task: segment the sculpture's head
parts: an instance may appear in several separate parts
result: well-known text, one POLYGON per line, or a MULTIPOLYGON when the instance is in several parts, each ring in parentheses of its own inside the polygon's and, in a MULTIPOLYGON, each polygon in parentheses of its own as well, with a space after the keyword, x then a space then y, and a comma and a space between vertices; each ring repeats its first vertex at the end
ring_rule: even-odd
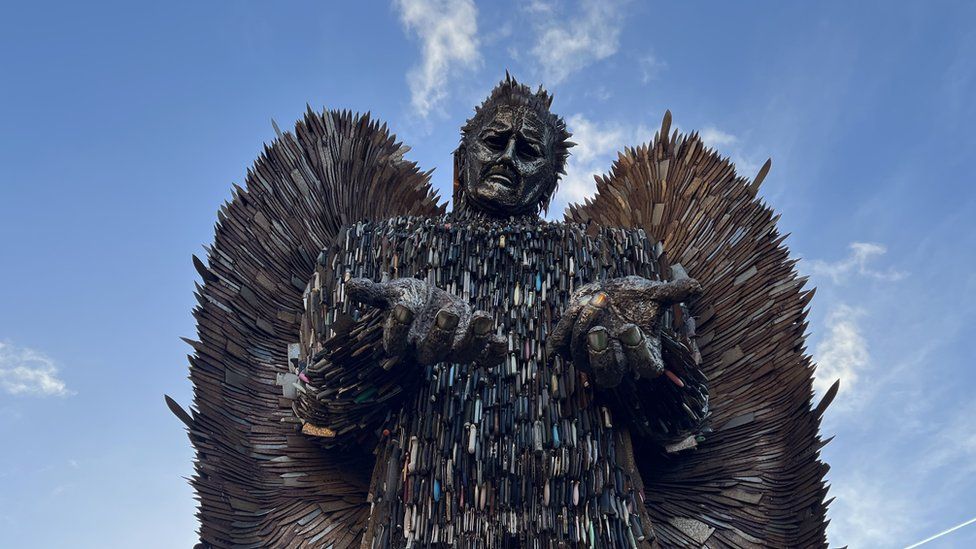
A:
POLYGON ((454 202, 456 211, 484 213, 489 216, 501 218, 538 213, 547 208, 564 168, 571 144, 564 120, 549 111, 553 97, 540 87, 536 93, 507 74, 506 78, 496 86, 490 95, 463 127, 461 142, 454 154, 454 202))

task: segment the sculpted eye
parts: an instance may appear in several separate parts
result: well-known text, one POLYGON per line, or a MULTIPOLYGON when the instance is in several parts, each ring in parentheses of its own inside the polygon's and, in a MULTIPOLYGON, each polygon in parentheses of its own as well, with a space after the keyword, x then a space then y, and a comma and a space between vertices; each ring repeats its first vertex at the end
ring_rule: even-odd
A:
POLYGON ((494 133, 489 133, 482 136, 482 139, 486 146, 491 150, 497 152, 504 150, 508 140, 505 135, 494 133))
POLYGON ((516 150, 518 155, 526 159, 532 160, 542 156, 541 148, 537 145, 531 142, 519 138, 516 145, 516 150))

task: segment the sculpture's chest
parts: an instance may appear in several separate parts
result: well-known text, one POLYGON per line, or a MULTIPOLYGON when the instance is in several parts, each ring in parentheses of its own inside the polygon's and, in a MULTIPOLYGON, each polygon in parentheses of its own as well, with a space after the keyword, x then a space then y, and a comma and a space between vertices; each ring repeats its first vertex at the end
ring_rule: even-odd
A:
POLYGON ((351 277, 390 278, 409 277, 420 278, 468 300, 473 307, 494 313, 507 331, 522 332, 520 317, 560 309, 579 285, 599 279, 635 274, 651 278, 658 277, 655 247, 640 230, 604 229, 588 235, 582 226, 560 223, 507 224, 503 222, 453 221, 448 218, 396 218, 380 223, 361 223, 344 230, 330 251, 330 257, 319 259, 328 262, 336 278, 351 277))
POLYGON ((605 278, 632 275, 657 278, 655 248, 640 232, 610 229, 589 236, 580 226, 539 222, 527 225, 457 223, 449 220, 404 218, 377 224, 357 224, 341 235, 329 258, 333 281, 349 277, 391 278, 417 277, 468 300, 472 307, 492 314, 501 333, 509 337, 509 351, 503 364, 483 369, 470 364, 439 364, 417 373, 423 377, 418 393, 407 401, 387 444, 396 446, 391 463, 399 472, 389 472, 382 488, 389 522, 384 528, 403 528, 405 538, 451 540, 468 537, 499 540, 509 536, 548 537, 572 543, 606 526, 592 521, 604 512, 633 505, 634 491, 616 463, 612 416, 595 403, 585 375, 559 360, 549 360, 544 351, 546 337, 574 290, 585 283, 605 278))

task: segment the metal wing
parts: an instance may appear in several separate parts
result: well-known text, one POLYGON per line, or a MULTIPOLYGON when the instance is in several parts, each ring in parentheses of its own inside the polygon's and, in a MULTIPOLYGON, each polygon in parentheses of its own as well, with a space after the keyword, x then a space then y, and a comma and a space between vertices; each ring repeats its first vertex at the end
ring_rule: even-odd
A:
POLYGON ((205 283, 197 291, 198 342, 191 342, 196 352, 190 358, 190 376, 194 390, 192 417, 183 413, 196 454, 196 473, 191 481, 199 500, 200 535, 203 547, 293 547, 311 545, 341 548, 358 545, 368 514, 367 492, 373 457, 325 450, 297 431, 289 400, 284 399, 277 379, 288 372, 287 345, 298 341, 303 292, 320 250, 331 242, 342 226, 363 219, 379 219, 399 215, 441 215, 444 211, 430 185, 429 175, 402 158, 406 149, 386 129, 367 115, 331 111, 320 114, 309 110, 292 133, 280 133, 247 173, 246 188, 235 187, 234 198, 219 210, 214 243, 209 249, 207 265, 193 257, 205 283))
POLYGON ((660 540, 664 545, 723 547, 825 547, 826 486, 823 479, 827 466, 819 460, 819 423, 831 394, 816 408, 812 408, 813 365, 805 350, 806 310, 814 291, 803 289, 806 279, 798 276, 776 225, 777 216, 755 196, 770 166, 768 161, 753 181, 737 176, 732 162, 704 146, 698 135, 669 134, 671 117, 669 111, 652 143, 620 153, 609 174, 597 179, 597 195, 583 204, 568 207, 566 221, 630 228, 644 227, 649 236, 662 240, 670 263, 679 263, 704 287, 704 295, 692 304, 705 373, 709 380, 712 432, 701 441, 688 441, 696 449, 668 454, 650 446, 636 450, 646 487, 646 500, 660 540))

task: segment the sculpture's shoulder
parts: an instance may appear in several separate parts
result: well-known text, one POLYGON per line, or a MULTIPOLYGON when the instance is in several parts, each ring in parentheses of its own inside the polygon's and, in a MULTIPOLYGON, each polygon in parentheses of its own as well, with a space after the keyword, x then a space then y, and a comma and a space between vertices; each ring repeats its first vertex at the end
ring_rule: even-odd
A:
POLYGON ((618 239, 627 238, 647 240, 648 236, 646 232, 643 228, 629 228, 613 226, 606 226, 593 223, 584 223, 568 221, 562 221, 560 222, 549 222, 548 224, 553 230, 580 235, 586 235, 594 239, 618 239))
POLYGON ((346 226, 340 231, 335 243, 339 245, 354 241, 358 238, 372 238, 377 236, 438 235, 463 235, 473 239, 489 235, 496 236, 543 238, 550 237, 567 237, 582 238, 588 236, 586 224, 550 221, 540 218, 496 219, 470 218, 449 213, 437 216, 398 216, 380 220, 366 220, 346 226))
POLYGON ((377 238, 406 237, 430 232, 433 228, 448 221, 448 217, 444 215, 438 216, 398 216, 377 220, 364 220, 345 226, 339 230, 333 242, 325 248, 325 253, 362 247, 377 238))
POLYGON ((656 262, 663 252, 663 243, 649 236, 643 228, 629 228, 610 226, 604 226, 593 223, 561 222, 550 223, 548 230, 552 233, 563 236, 567 241, 568 245, 580 251, 585 250, 590 253, 598 253, 603 254, 605 262, 609 261, 611 256, 617 259, 638 259, 642 262, 656 262))
POLYGON ((643 229, 630 229, 548 220, 537 218, 485 219, 446 214, 437 216, 399 216, 353 223, 340 230, 332 244, 323 249, 318 258, 316 272, 323 284, 348 277, 426 276, 431 269, 451 266, 462 260, 486 261, 498 266, 512 262, 520 271, 527 267, 528 257, 541 252, 548 262, 557 256, 573 262, 566 265, 576 273, 578 265, 593 264, 592 276, 608 276, 612 273, 632 274, 638 271, 658 271, 654 265, 660 251, 660 244, 649 240, 643 229))

